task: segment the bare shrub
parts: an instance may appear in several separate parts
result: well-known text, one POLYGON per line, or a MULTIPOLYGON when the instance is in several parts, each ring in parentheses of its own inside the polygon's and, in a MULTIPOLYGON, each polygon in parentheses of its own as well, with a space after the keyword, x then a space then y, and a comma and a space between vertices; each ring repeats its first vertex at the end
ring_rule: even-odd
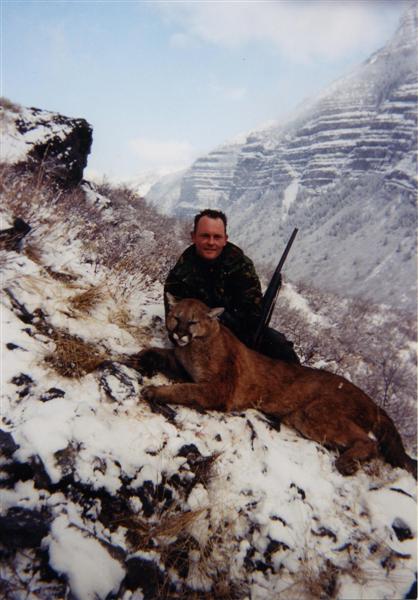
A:
POLYGON ((48 237, 51 242, 54 237, 63 239, 63 225, 72 238, 82 242, 84 250, 84 260, 101 268, 109 269, 118 279, 118 285, 127 297, 139 286, 146 286, 147 282, 163 281, 185 244, 186 236, 184 224, 178 220, 160 215, 141 198, 126 186, 102 186, 97 189, 91 186, 80 186, 72 190, 63 190, 49 182, 41 168, 37 173, 16 173, 12 167, 2 164, 0 168, 0 188, 4 204, 13 215, 23 218, 32 228, 29 237, 29 244, 48 237), (102 192, 108 193, 106 205, 93 199, 102 192))
POLYGON ((22 107, 18 104, 13 102, 7 98, 5 97, 0 97, 0 108, 2 108, 5 110, 17 113, 21 111, 22 107))

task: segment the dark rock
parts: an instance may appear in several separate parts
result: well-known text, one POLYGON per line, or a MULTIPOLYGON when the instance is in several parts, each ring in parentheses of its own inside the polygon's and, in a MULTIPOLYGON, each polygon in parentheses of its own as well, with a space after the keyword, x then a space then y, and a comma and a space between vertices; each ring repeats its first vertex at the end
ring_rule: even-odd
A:
POLYGON ((185 539, 180 536, 175 543, 171 544, 168 550, 165 562, 166 569, 174 569, 181 578, 185 579, 188 575, 190 566, 189 561, 189 548, 191 541, 190 539, 185 539))
MULTIPOLYGON (((122 403, 127 398, 137 397, 137 394, 133 380, 133 379, 123 371, 117 363, 110 361, 105 361, 99 366, 100 368, 101 374, 99 378, 99 384, 108 396, 117 403, 122 403), (112 377, 118 380, 120 385, 119 388, 123 389, 122 396, 116 396, 110 382, 112 377)), ((138 375, 141 379, 142 382, 142 377, 138 375)))
POLYGON ((156 564, 151 560, 139 557, 133 557, 126 561, 127 574, 123 583, 126 588, 133 591, 139 588, 142 592, 144 596, 144 600, 155 600, 161 597, 160 593, 164 583, 164 576, 156 564))
POLYGON ((244 558, 244 565, 248 571, 252 572, 254 569, 254 563, 253 559, 255 554, 255 549, 251 546, 250 546, 247 551, 246 555, 244 558))
POLYGON ((195 461, 197 457, 201 457, 202 456, 200 452, 195 444, 186 444, 188 445, 183 445, 178 452, 177 455, 178 456, 186 457, 189 461, 189 458, 195 461))
POLYGON ((31 324, 35 318, 36 315, 29 312, 26 308, 23 303, 18 300, 10 289, 4 288, 4 293, 9 297, 11 304, 13 310, 19 319, 26 324, 31 324))
POLYGON ((23 238, 31 231, 31 227, 21 218, 18 217, 14 219, 13 226, 9 228, 0 230, 0 248, 9 251, 20 251, 23 238))
POLYGON ((8 510, 7 516, 0 516, 0 542, 15 549, 20 548, 34 548, 39 546, 43 538, 48 534, 49 528, 49 520, 47 516, 37 511, 18 507, 14 507, 8 510))
POLYGON ((219 454, 215 453, 207 456, 203 456, 198 449, 195 444, 188 444, 183 446, 182 446, 178 452, 177 456, 182 456, 187 458, 187 462, 194 477, 192 480, 185 481, 184 484, 188 494, 194 486, 199 483, 203 484, 205 486, 208 482, 211 476, 213 462, 218 458, 219 454))
POLYGON ((32 387, 34 383, 31 377, 23 373, 12 378, 11 382, 19 388, 18 394, 20 398, 27 396, 31 391, 32 387))
POLYGON ((314 535, 321 537, 330 537, 333 541, 335 544, 337 541, 337 537, 335 533, 329 529, 325 527, 321 526, 317 530, 311 529, 311 533, 314 535))
POLYGON ((254 440, 257 438, 257 434, 253 425, 251 421, 247 418, 246 423, 249 428, 251 433, 250 437, 251 443, 251 447, 253 451, 254 449, 254 440))
POLYGON ((12 462, 2 466, 2 487, 7 488, 13 488, 18 481, 27 481, 33 478, 34 472, 30 464, 28 463, 12 462))
POLYGON ((290 486, 290 488, 295 488, 303 501, 304 499, 305 501, 306 495, 305 491, 297 486, 296 484, 292 483, 290 486))
POLYGON ((153 515, 156 510, 161 511, 170 507, 173 501, 173 492, 163 481, 156 486, 154 484, 151 480, 147 480, 143 484, 136 492, 142 503, 142 508, 144 516, 147 518, 153 515))
POLYGON ((162 415, 166 418, 168 422, 172 423, 173 425, 177 424, 175 418, 177 414, 173 408, 162 402, 158 402, 157 400, 147 400, 148 405, 153 413, 162 415))
POLYGON ((287 526, 287 522, 281 517, 277 515, 274 515, 269 518, 274 521, 278 521, 282 523, 285 527, 287 526))
POLYGON ((417 591, 417 578, 415 578, 415 580, 405 597, 405 600, 415 600, 418 598, 417 591))
POLYGON ((411 531, 410 527, 399 517, 394 520, 392 524, 392 528, 394 531, 399 541, 403 541, 409 539, 413 539, 414 536, 411 531))
POLYGON ((20 387, 21 386, 29 386, 33 384, 33 382, 32 378, 28 375, 21 373, 21 374, 12 378, 11 382, 15 385, 20 387))
POLYGON ((11 433, 0 430, 0 449, 1 453, 7 457, 9 457, 17 450, 19 446, 15 442, 11 433))
POLYGON ((401 494, 405 495, 411 498, 413 498, 413 496, 405 491, 399 488, 397 488, 391 487, 390 490, 394 491, 401 494))
POLYGON ((6 348, 11 351, 18 349, 26 351, 25 349, 24 349, 20 346, 10 342, 6 344, 6 348))
POLYGON ((271 540, 269 543, 265 552, 266 559, 267 559, 270 563, 272 554, 280 550, 285 551, 290 549, 290 547, 285 543, 281 541, 271 540))
POLYGON ((24 170, 37 171, 40 167, 44 174, 64 187, 73 187, 80 183, 83 177, 83 173, 92 144, 92 128, 86 120, 80 118, 74 119, 55 113, 34 108, 30 108, 14 115, 17 133, 24 137, 30 130, 32 134, 39 128, 39 139, 30 145, 25 160, 19 162, 16 166, 18 170, 24 170))
POLYGON ((43 394, 42 395, 40 399, 42 400, 40 401, 46 402, 56 398, 64 397, 65 393, 64 391, 58 388, 52 387, 43 394))

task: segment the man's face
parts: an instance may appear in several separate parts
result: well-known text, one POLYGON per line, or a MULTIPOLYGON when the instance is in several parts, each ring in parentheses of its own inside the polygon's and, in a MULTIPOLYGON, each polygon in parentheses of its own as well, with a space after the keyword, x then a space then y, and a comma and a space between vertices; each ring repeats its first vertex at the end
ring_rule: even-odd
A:
POLYGON ((214 219, 207 216, 204 216, 199 219, 196 231, 192 232, 192 240, 196 247, 197 254, 204 259, 209 260, 215 260, 221 253, 228 240, 225 230, 224 224, 221 218, 216 218, 214 219))

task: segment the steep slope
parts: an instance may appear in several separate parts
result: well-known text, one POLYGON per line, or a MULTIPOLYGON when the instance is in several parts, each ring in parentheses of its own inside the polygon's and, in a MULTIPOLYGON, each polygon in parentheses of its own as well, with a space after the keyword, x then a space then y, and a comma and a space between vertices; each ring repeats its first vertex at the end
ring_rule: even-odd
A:
MULTIPOLYGON (((136 260, 138 276, 134 282, 128 264, 100 261, 103 249, 113 243, 110 226, 121 215, 116 194, 110 199, 85 186, 75 203, 74 193, 54 198, 54 192, 38 184, 35 195, 18 180, 15 189, 4 179, 2 219, 7 225, 20 206, 21 215, 34 226, 17 249, 2 251, 2 362, 2 422, 0 430, 2 499, 0 509, 1 590, 5 599, 58 600, 198 598, 204 599, 326 598, 410 598, 416 569, 416 485, 411 475, 375 460, 352 477, 344 478, 334 469, 335 454, 283 427, 278 431, 256 410, 230 414, 197 411, 183 407, 150 405, 140 397, 143 385, 166 383, 165 377, 144 378, 117 360, 151 343, 167 344, 162 322, 161 283, 147 273, 147 258, 136 260), (105 231, 93 245, 86 213, 105 231)), ((154 252, 149 220, 138 205, 138 247, 150 240, 150 258, 154 252)))
MULTIPOLYGON (((287 269, 290 278, 304 280, 323 288, 343 294, 357 295, 413 310, 416 299, 415 229, 416 225, 417 157, 417 23, 416 6, 411 6, 406 12, 392 40, 344 79, 337 82, 303 107, 287 122, 279 126, 251 134, 239 148, 220 148, 212 155, 199 159, 181 179, 176 204, 171 197, 171 213, 185 216, 204 206, 217 206, 227 211, 230 217, 230 233, 258 263, 273 261, 295 225, 301 230, 297 246, 287 269)), ((165 199, 153 190, 148 196, 155 206, 163 205, 165 199)))
MULTIPOLYGON (((416 485, 411 475, 375 460, 364 466, 355 476, 344 478, 335 469, 336 454, 284 427, 272 426, 258 410, 228 414, 147 403, 141 396, 143 386, 168 382, 161 374, 149 379, 122 364, 124 357, 150 344, 168 344, 163 323, 162 280, 179 251, 182 229, 177 221, 159 215, 128 189, 103 185, 98 189, 86 183, 66 191, 52 184, 45 164, 34 174, 1 165, 1 229, 0 234, 2 391, 0 437, 0 514, 1 596, 7 600, 98 600, 147 600, 167 598, 261 600, 268 598, 411 598, 416 584, 416 485)), ((338 368, 354 378, 361 373, 376 398, 394 417, 410 452, 416 438, 413 404, 402 376, 414 383, 413 327, 383 309, 352 311, 349 303, 319 302, 312 294, 308 302, 290 285, 281 297, 290 300, 286 323, 293 331, 305 363, 338 368), (363 343, 370 347, 373 328, 380 329, 387 353, 379 352, 378 371, 359 355, 363 343), (334 349, 326 363, 318 347, 313 349, 313 330, 334 349), (343 314, 349 326, 338 323, 338 344, 333 343, 334 316, 341 320, 343 314), (356 325, 354 354, 344 335, 352 335, 356 325), (327 314, 318 314, 310 305, 320 304, 327 314)), ((32 128, 32 143, 36 144, 37 127, 32 128)), ((43 124, 38 132, 43 141, 43 124)))

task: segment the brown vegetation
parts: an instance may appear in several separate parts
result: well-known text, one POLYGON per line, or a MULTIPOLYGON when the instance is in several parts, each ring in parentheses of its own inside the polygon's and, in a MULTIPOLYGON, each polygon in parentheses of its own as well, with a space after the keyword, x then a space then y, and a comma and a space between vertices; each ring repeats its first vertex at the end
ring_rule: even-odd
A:
POLYGON ((56 371, 64 377, 79 378, 95 370, 101 363, 112 358, 105 350, 100 350, 96 344, 87 342, 79 337, 71 335, 68 332, 60 330, 50 330, 51 339, 54 343, 55 347, 53 351, 45 357, 45 361, 56 371))

